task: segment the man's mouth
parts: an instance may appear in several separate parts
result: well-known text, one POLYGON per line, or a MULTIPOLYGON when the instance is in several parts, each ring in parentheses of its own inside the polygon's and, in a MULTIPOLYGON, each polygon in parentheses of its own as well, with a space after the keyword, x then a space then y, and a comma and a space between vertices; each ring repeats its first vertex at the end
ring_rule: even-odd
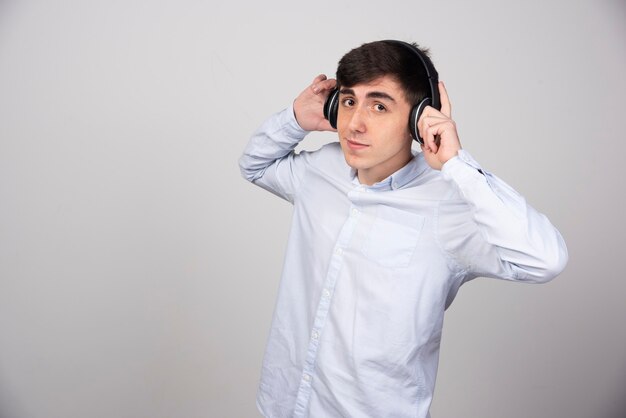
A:
POLYGON ((348 139, 346 139, 346 143, 349 148, 353 150, 361 150, 366 148, 370 146, 369 145, 356 141, 348 139))

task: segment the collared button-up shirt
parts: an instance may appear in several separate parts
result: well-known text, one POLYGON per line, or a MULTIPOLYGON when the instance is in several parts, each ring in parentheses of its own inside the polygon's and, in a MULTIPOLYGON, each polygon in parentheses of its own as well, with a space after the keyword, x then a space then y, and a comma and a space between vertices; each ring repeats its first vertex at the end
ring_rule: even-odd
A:
POLYGON ((339 142, 325 145, 316 151, 293 152, 307 133, 297 124, 291 107, 271 117, 255 132, 239 162, 243 177, 294 204, 294 211, 281 281, 262 369, 257 404, 265 418, 307 417, 316 418, 428 417, 435 381, 444 313, 463 283, 479 276, 527 282, 544 282, 556 276, 566 265, 567 252, 563 239, 549 221, 499 178, 483 170, 463 149, 439 171, 431 169, 419 152, 408 164, 379 183, 369 186, 360 184, 355 171, 346 164, 339 142))

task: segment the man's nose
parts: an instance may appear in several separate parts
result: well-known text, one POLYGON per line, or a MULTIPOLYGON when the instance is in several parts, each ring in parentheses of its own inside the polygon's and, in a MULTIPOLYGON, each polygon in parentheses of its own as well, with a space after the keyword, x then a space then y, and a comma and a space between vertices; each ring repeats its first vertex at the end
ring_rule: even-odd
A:
POLYGON ((359 106, 354 109, 351 113, 350 118, 349 128, 354 131, 360 132, 364 132, 366 129, 366 109, 359 106))

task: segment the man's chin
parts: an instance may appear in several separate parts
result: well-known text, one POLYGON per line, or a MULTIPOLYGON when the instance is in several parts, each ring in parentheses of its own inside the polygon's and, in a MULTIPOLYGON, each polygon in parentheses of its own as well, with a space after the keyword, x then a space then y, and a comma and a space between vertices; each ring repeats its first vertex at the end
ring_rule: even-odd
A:
POLYGON ((365 168, 364 165, 363 159, 347 153, 344 153, 344 157, 347 164, 349 166, 353 169, 356 170, 365 168))

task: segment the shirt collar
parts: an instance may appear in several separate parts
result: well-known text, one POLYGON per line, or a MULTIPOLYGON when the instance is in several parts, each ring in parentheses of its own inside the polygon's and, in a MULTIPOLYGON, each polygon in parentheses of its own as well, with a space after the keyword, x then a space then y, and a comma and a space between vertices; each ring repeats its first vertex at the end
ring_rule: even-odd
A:
MULTIPOLYGON (((370 186, 364 186, 372 190, 379 191, 386 191, 399 189, 403 188, 422 173, 423 173, 427 165, 423 157, 422 153, 412 150, 413 158, 404 166, 383 180, 370 186)), ((353 184, 360 185, 357 174, 357 170, 351 167, 350 172, 353 184)))

